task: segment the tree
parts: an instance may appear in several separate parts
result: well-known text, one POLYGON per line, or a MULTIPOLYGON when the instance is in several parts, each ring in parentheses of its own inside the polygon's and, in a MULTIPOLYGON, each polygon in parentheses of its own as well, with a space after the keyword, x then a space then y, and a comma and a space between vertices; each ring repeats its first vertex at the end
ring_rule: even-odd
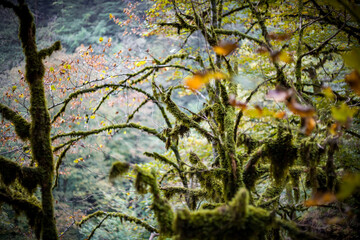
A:
MULTIPOLYGON (((57 124, 68 109, 71 102, 75 102, 79 97, 102 91, 106 92, 90 115, 94 117, 108 99, 116 98, 122 89, 145 96, 141 103, 129 114, 124 122, 84 131, 55 132, 51 139, 55 152, 61 150, 56 163, 55 187, 57 182, 59 167, 67 152, 76 142, 91 135, 128 128, 140 130, 156 137, 165 145, 166 153, 144 152, 145 155, 164 164, 161 176, 154 169, 148 170, 143 166, 122 161, 114 163, 110 171, 111 180, 133 169, 136 173, 135 188, 139 194, 150 192, 152 196, 152 209, 156 215, 157 226, 152 226, 146 221, 124 213, 103 211, 94 212, 79 222, 80 226, 92 218, 104 216, 87 238, 92 237, 107 218, 114 217, 140 225, 152 233, 150 238, 203 239, 277 239, 289 236, 293 239, 317 238, 318 229, 306 226, 314 234, 305 232, 295 221, 313 206, 340 203, 356 208, 358 203, 342 203, 359 185, 358 176, 340 177, 350 170, 337 154, 350 146, 359 144, 358 119, 354 106, 358 105, 359 78, 358 50, 352 47, 359 45, 359 17, 350 2, 342 1, 325 8, 316 1, 279 2, 225 1, 172 1, 158 0, 148 12, 147 22, 154 31, 147 34, 165 33, 184 40, 177 52, 161 59, 148 50, 150 57, 127 62, 134 68, 121 74, 105 73, 111 77, 101 77, 76 84, 73 92, 68 94, 53 114, 52 124, 57 124), (150 102, 157 106, 165 126, 153 127, 135 121, 135 116, 150 102), (244 76, 260 80, 248 92, 244 87, 244 76), (190 101, 178 98, 174 93, 185 94, 186 98, 200 102, 202 107, 194 108, 190 101), (204 140, 198 147, 185 145, 191 137, 204 140), (186 209, 175 211, 172 204, 176 206, 183 201, 186 205, 186 209), (190 75, 182 85, 177 79, 182 79, 184 75, 190 75), (353 138, 341 146, 344 136, 353 138), (171 80, 165 83, 163 75, 171 75, 171 80), (312 199, 307 199, 308 189, 312 190, 312 199), (343 77, 353 90, 343 84, 343 77), (113 77, 121 78, 118 82, 112 81, 113 77), (258 104, 249 105, 255 98, 258 104), (349 68, 342 66, 344 60, 349 68), (330 86, 321 88, 326 82, 330 86), (355 69, 348 76, 349 69, 355 69), (299 185, 305 181, 307 186, 299 185)), ((27 187, 26 171, 47 170, 41 172, 42 208, 34 208, 38 212, 43 212, 42 219, 53 220, 51 190, 53 178, 53 160, 49 134, 51 124, 45 102, 44 91, 38 96, 44 74, 43 66, 40 60, 60 47, 58 43, 46 51, 37 52, 34 38, 35 28, 31 25, 33 36, 20 35, 27 60, 26 78, 31 89, 31 125, 17 113, 2 105, 2 115, 14 124, 17 134, 23 139, 29 138, 34 160, 38 163, 38 168, 21 167, 3 156, 0 160, 16 173, 19 183, 31 192, 37 184, 27 187), (45 160, 40 153, 46 150, 49 154, 45 160), (28 39, 32 39, 31 52, 28 47, 28 39), (37 96, 42 102, 33 101, 37 96)), ((20 1, 18 7, 6 1, 2 5, 13 9, 20 19, 25 15, 17 13, 21 9, 31 16, 24 2, 20 1)), ((8 190, 4 191, 4 201, 16 208, 19 204, 8 190)), ((88 58, 90 66, 107 69, 100 58, 88 58)), ((54 225, 50 235, 48 228, 37 228, 46 239, 50 236, 57 237, 54 225)), ((8 169, 1 171, 3 183, 8 186, 15 178, 9 178, 8 169)), ((25 206, 31 225, 38 227, 28 210, 25 206)), ((89 56, 93 50, 91 46, 82 55, 89 56)), ((358 155, 354 155, 350 160, 352 166, 358 155)), ((336 234, 327 229, 328 237, 336 234)), ((110 13, 109 17, 118 23, 117 19, 110 13)), ((29 21, 20 21, 22 28, 29 21)), ((64 64, 67 69, 75 68, 64 64)))
POLYGON ((55 51, 60 49, 60 42, 56 42, 49 48, 37 51, 35 28, 33 16, 24 1, 18 1, 19 5, 15 5, 7 1, 2 1, 0 5, 12 9, 18 17, 20 22, 19 36, 26 59, 26 70, 25 77, 30 89, 31 99, 30 108, 31 124, 20 115, 4 105, 0 104, 2 116, 13 123, 17 135, 23 140, 29 140, 32 153, 32 157, 38 166, 36 167, 23 167, 2 156, 0 157, 1 163, 1 201, 9 204, 15 209, 26 214, 30 225, 35 228, 36 235, 45 239, 58 239, 54 216, 52 188, 54 163, 50 135, 50 127, 51 129, 50 116, 46 104, 43 80, 45 69, 42 60, 49 56, 55 51), (41 203, 35 198, 31 196, 38 184, 41 188, 41 203))

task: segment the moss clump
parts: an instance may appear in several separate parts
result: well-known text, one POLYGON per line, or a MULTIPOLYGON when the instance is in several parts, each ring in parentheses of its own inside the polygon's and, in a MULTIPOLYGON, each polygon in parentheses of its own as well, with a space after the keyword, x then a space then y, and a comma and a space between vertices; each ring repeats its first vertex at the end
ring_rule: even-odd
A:
POLYGON ((3 117, 8 120, 12 122, 15 128, 15 131, 18 136, 23 140, 27 140, 29 138, 30 134, 30 123, 17 113, 13 111, 13 110, 2 104, 0 104, 0 112, 3 117))
POLYGON ((160 227, 160 239, 164 239, 173 235, 172 224, 174 218, 174 214, 171 206, 166 199, 162 198, 160 194, 160 190, 157 184, 156 177, 154 170, 150 173, 136 166, 137 178, 136 176, 135 187, 138 192, 143 194, 150 190, 153 196, 153 202, 151 206, 154 212, 160 227), (149 185, 150 189, 147 189, 149 185))
POLYGON ((287 175, 289 167, 293 165, 294 162, 297 157, 297 149, 292 143, 292 137, 291 133, 285 131, 280 127, 277 134, 277 139, 274 141, 269 141, 267 144, 267 157, 270 159, 271 163, 270 171, 275 180, 278 185, 287 175))
POLYGON ((110 170, 109 179, 112 180, 113 180, 118 177, 123 175, 124 174, 129 170, 130 166, 130 164, 125 162, 123 162, 117 161, 119 162, 114 162, 110 170))
POLYGON ((299 185, 301 173, 304 171, 300 168, 293 168, 289 170, 290 174, 290 177, 292 188, 294 194, 295 202, 298 202, 300 198, 300 187, 299 185))
POLYGON ((237 193, 229 205, 223 205, 210 210, 207 209, 194 212, 190 212, 187 210, 182 210, 178 212, 174 223, 174 230, 176 235, 175 239, 254 239, 263 236, 265 232, 273 223, 273 218, 267 211, 249 206, 248 205, 248 192, 242 187, 237 193))

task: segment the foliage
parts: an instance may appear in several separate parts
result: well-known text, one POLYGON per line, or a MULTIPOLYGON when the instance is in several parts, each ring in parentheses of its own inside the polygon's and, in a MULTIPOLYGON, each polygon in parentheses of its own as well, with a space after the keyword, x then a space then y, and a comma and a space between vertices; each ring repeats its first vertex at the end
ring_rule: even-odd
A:
MULTIPOLYGON (((344 237, 351 239, 358 226, 358 202, 356 198, 359 188, 358 166, 359 150, 359 94, 360 78, 357 61, 359 55, 360 23, 356 4, 345 0, 339 0, 324 7, 330 1, 212 1, 178 1, 156 0, 147 12, 146 23, 140 29, 145 36, 157 35, 157 46, 147 49, 138 41, 138 45, 117 49, 115 41, 108 37, 99 23, 97 33, 102 36, 89 35, 84 27, 80 35, 97 39, 99 43, 77 48, 78 54, 61 61, 52 60, 45 70, 41 62, 31 68, 27 61, 24 79, 29 82, 29 71, 36 69, 44 79, 52 119, 43 124, 48 130, 52 127, 50 142, 56 159, 54 180, 55 196, 66 206, 66 183, 82 182, 80 168, 93 167, 92 181, 101 184, 94 186, 76 185, 76 191, 90 193, 89 198, 70 225, 81 225, 89 239, 106 233, 102 230, 111 217, 137 224, 149 232, 141 237, 184 239, 232 239, 241 237, 247 239, 307 239, 344 237), (152 137, 133 147, 125 147, 140 131, 152 137), (327 219, 320 228, 311 223, 324 208, 331 208, 330 212, 319 214, 327 219), (173 47, 159 54, 159 42, 164 45, 164 35, 172 39, 173 47), (92 197, 93 188, 101 192, 101 196, 92 197), (113 182, 113 187, 105 182, 109 175, 113 182), (145 156, 154 160, 144 164, 145 156), (154 214, 139 209, 150 209, 154 214), (134 190, 127 182, 134 183, 134 190), (95 150, 89 153, 87 147, 95 150), (65 167, 72 169, 66 173, 65 167)), ((2 127, 3 134, 14 129, 21 140, 31 139, 21 145, 27 150, 30 143, 33 167, 1 157, 0 161, 6 163, 7 169, 0 172, 4 186, 18 182, 32 194, 37 184, 24 185, 27 173, 44 163, 36 157, 41 148, 33 136, 40 133, 35 126, 34 102, 26 103, 41 87, 34 87, 30 84, 31 97, 26 91, 20 95, 21 84, 12 85, 7 92, 8 107, 1 103, 2 117, 13 123, 2 127), (14 109, 12 98, 19 101, 14 109), (31 122, 26 115, 28 110, 31 114, 31 122)), ((109 12, 106 19, 122 26, 136 24, 144 16, 137 16, 138 7, 131 5, 125 13, 129 20, 123 22, 115 12, 109 12)), ((9 136, 3 146, 10 147, 19 146, 19 139, 9 136)), ((39 226, 32 221, 35 209, 24 207, 31 226, 39 226)), ((59 47, 56 43, 52 48, 36 53, 43 58, 59 47)), ((7 202, 15 204, 21 200, 7 193, 12 199, 7 202)), ((54 176, 47 165, 47 181, 54 176)), ((91 18, 91 11, 84 17, 91 18)), ((73 42, 75 48, 81 42, 73 42)))

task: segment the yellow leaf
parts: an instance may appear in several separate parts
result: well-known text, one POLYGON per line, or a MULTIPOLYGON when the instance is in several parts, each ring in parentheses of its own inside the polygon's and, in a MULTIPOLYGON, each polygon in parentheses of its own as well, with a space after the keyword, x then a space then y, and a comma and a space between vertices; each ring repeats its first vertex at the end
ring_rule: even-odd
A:
POLYGON ((334 99, 335 97, 335 96, 331 88, 332 87, 324 87, 323 89, 322 87, 322 92, 326 97, 330 99, 334 99))
POLYGON ((340 107, 332 107, 331 111, 332 113, 332 117, 337 121, 342 124, 347 124, 349 120, 350 118, 351 120, 354 114, 355 114, 357 110, 353 108, 351 108, 344 102, 343 102, 340 107))
POLYGON ((114 17, 110 12, 109 17, 109 19, 115 18, 114 17))
POLYGON ((13 86, 12 89, 13 93, 17 88, 17 86, 13 86))
POLYGON ((142 66, 142 65, 146 64, 146 63, 145 59, 144 61, 140 61, 135 63, 135 66, 138 67, 142 66))
POLYGON ((89 117, 92 119, 95 119, 95 115, 93 115, 89 117))
POLYGON ((99 42, 102 42, 103 41, 103 37, 100 37, 99 40, 99 42))
POLYGON ((201 88, 204 84, 208 82, 208 80, 205 76, 205 75, 200 73, 196 73, 191 77, 185 79, 185 83, 184 83, 189 89, 193 90, 197 90, 201 88))

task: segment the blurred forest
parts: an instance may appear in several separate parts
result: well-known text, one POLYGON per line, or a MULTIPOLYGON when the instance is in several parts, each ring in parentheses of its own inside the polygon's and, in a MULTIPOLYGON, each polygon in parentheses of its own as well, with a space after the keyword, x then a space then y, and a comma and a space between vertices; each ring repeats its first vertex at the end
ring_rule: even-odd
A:
POLYGON ((98 0, 22 1, 0 0, 0 122, 0 239, 275 239, 359 239, 360 155, 360 2, 349 0, 230 1, 224 0, 128 0, 112 1, 98 0), (55 220, 53 230, 46 226, 46 218, 55 220), (32 13, 36 31, 32 33, 31 19, 26 6, 32 13), (42 91, 47 101, 40 103, 42 91))

